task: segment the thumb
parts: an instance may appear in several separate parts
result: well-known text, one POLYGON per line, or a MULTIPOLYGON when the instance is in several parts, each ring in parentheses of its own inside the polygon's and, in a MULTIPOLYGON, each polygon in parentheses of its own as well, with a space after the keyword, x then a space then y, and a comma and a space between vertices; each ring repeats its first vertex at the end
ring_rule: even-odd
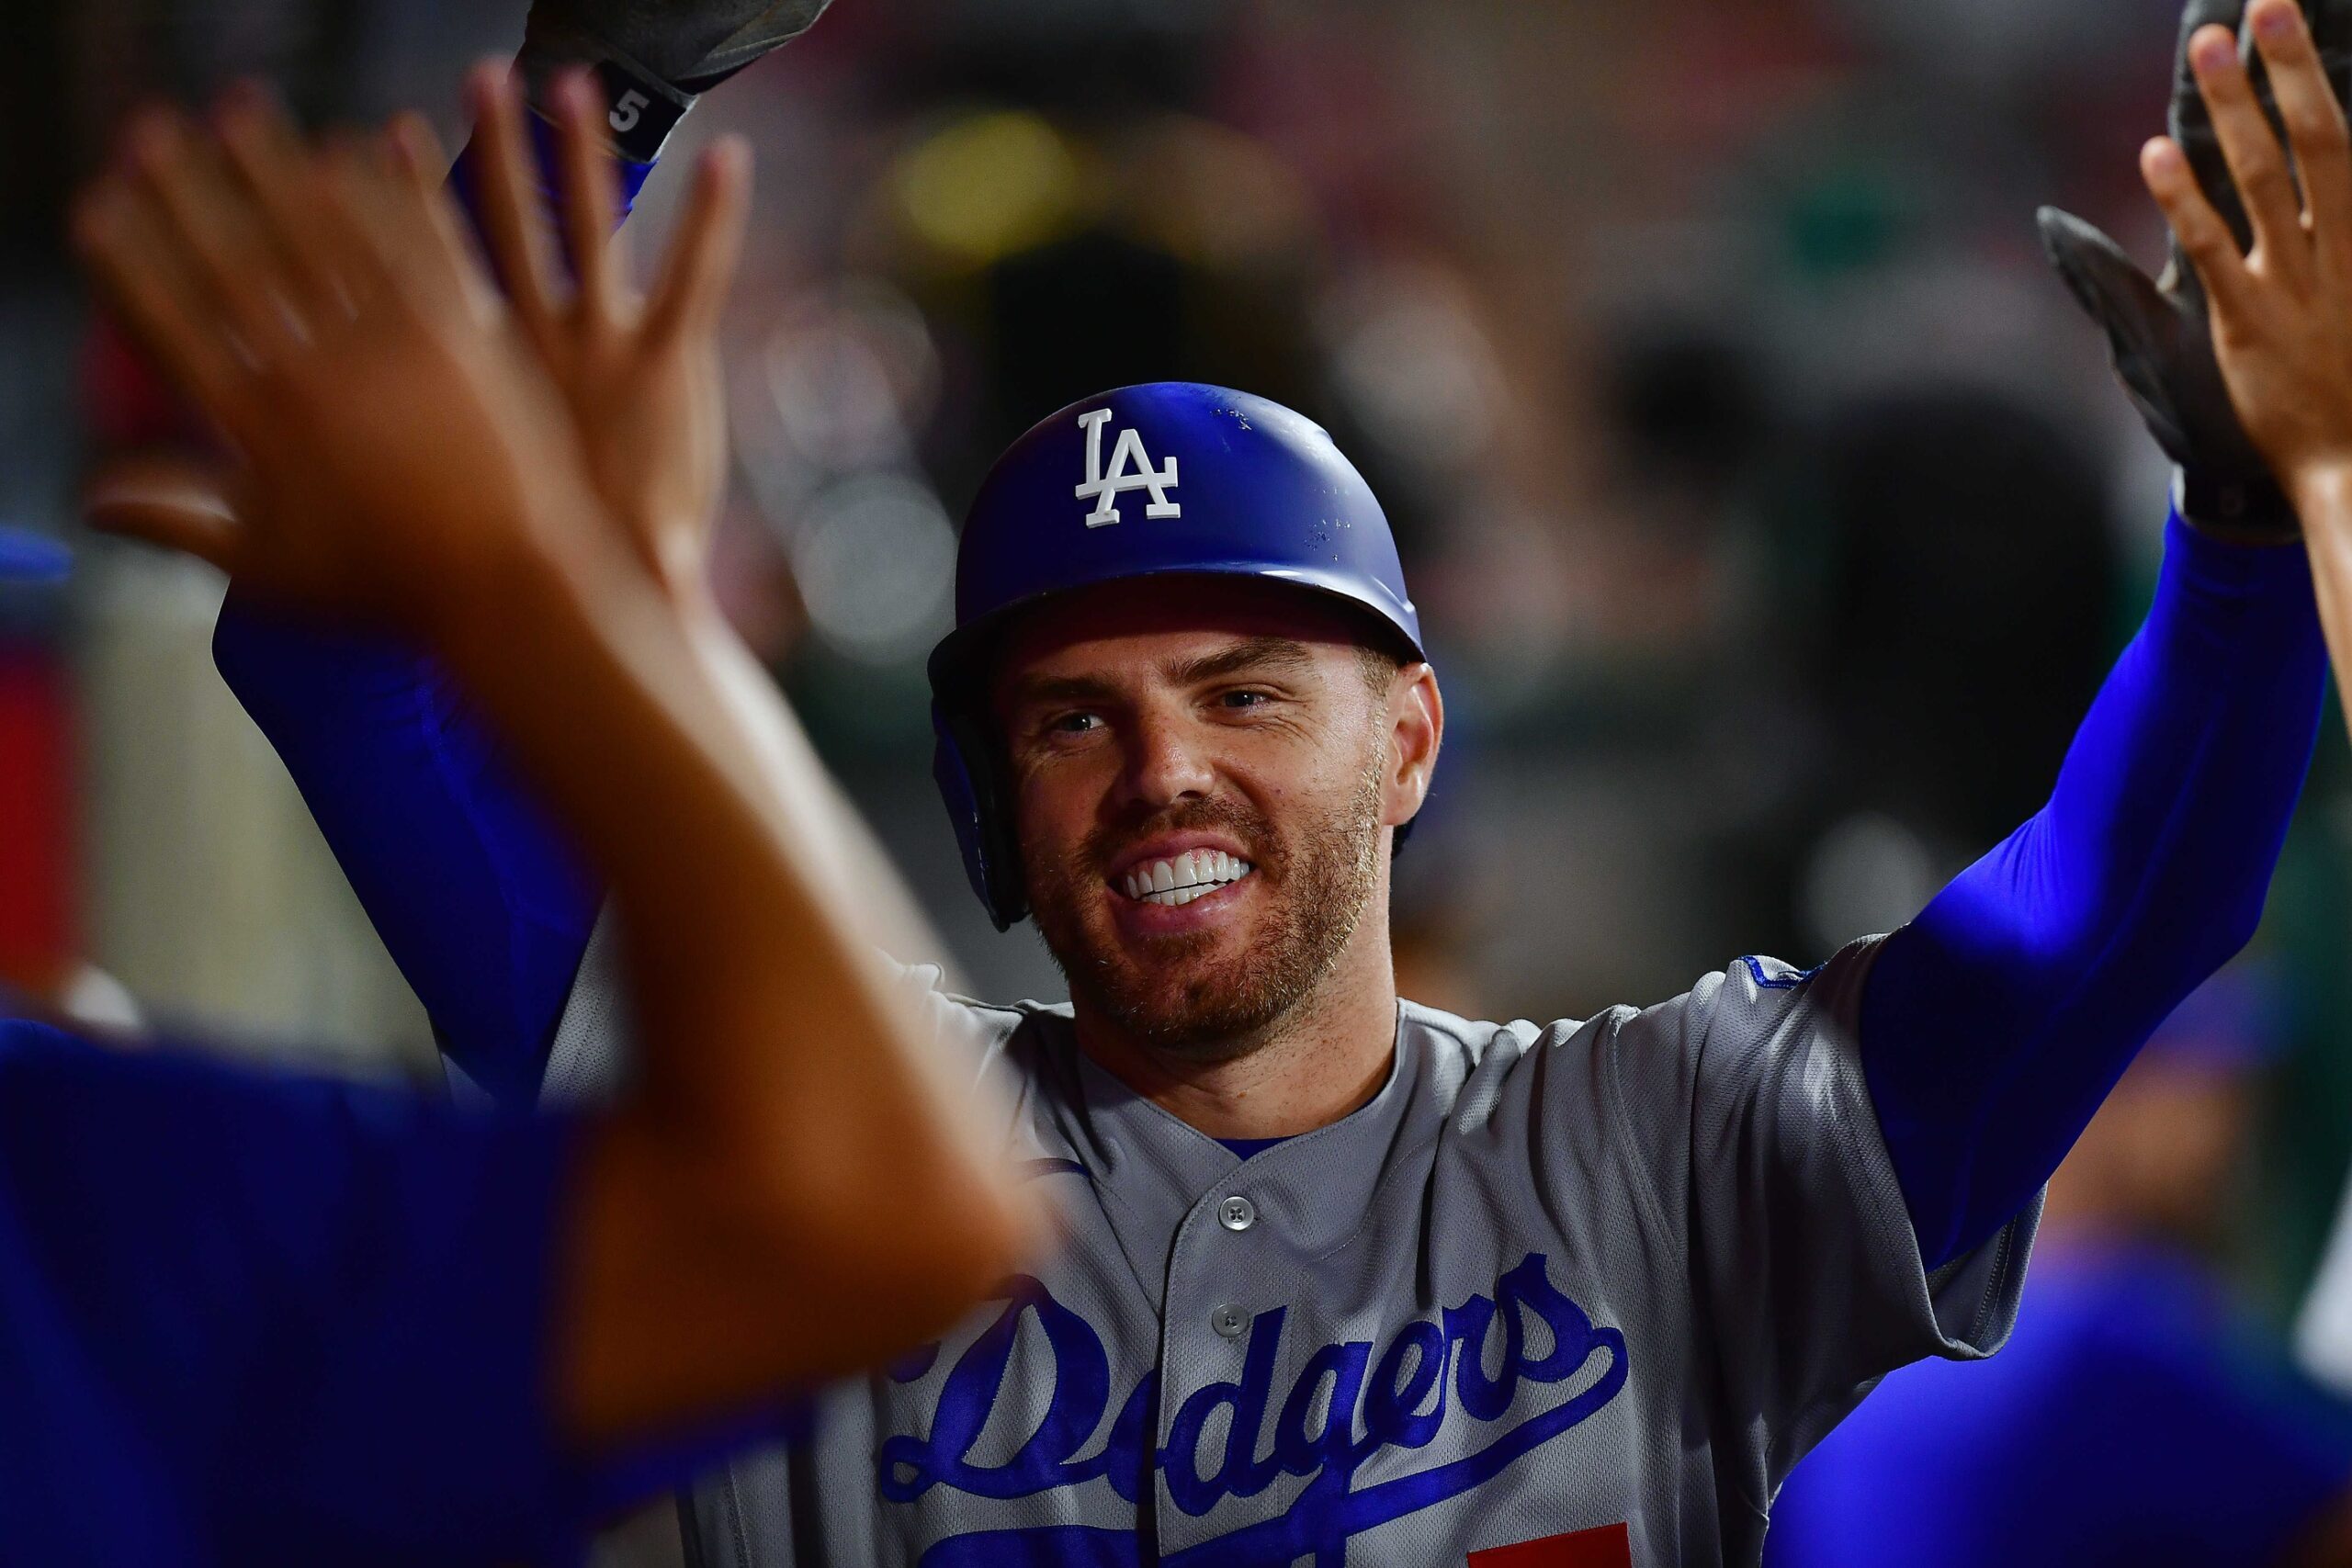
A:
POLYGON ((2193 446, 2188 428, 2189 412, 2180 405, 2183 320, 2174 302, 2102 231, 2075 216, 2046 206, 2036 216, 2044 250, 2081 307, 2106 332, 2117 377, 2163 449, 2177 462, 2189 463, 2193 446))
POLYGON ((225 470, 185 457, 140 455, 113 459, 103 465, 85 489, 82 504, 90 525, 104 533, 136 538, 196 557, 233 574, 244 529, 243 518, 232 498, 225 470))
POLYGON ((2174 310, 2154 282, 2104 232, 2079 217, 2045 206, 2037 213, 2037 223, 2046 254, 2082 308, 2109 333, 2118 361, 2147 355, 2169 338, 2174 310))

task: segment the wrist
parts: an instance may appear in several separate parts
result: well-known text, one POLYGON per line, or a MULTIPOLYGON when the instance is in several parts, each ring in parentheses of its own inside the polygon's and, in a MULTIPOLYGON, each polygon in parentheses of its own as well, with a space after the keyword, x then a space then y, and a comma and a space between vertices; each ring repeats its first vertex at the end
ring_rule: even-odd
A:
POLYGON ((516 640, 533 637, 567 603, 560 560, 536 538, 511 540, 484 555, 466 570, 440 575, 422 607, 416 629, 422 640, 469 686, 484 665, 496 661, 516 640))
POLYGON ((644 575, 633 561, 607 562, 603 558, 616 553, 605 542, 612 530, 598 502, 583 489, 552 481, 523 502, 527 517, 477 532, 482 545, 460 570, 437 573, 422 615, 424 639, 470 685, 496 673, 498 661, 512 660, 517 647, 561 631, 571 623, 597 621, 596 601, 621 575, 644 575))
POLYGON ((708 575, 707 561, 699 548, 683 548, 666 553, 651 573, 656 589, 682 621, 693 626, 727 624, 708 575))
POLYGON ((2266 471, 2219 479, 2208 470, 2183 466, 2175 471, 2174 503, 2180 517, 2201 536, 2236 545, 2275 545, 2292 541, 2296 535, 2296 513, 2290 499, 2266 471))
POLYGON ((2324 531, 2339 533, 2352 526, 2352 459, 2341 458, 2308 465, 2295 475, 2288 488, 2295 510, 2307 535, 2324 531))

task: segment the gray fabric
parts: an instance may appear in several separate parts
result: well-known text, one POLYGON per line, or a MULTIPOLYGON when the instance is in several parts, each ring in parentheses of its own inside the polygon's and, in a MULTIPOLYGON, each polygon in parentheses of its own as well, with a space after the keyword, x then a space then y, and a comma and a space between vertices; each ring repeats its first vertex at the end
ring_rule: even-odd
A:
POLYGON ((1889 1369, 1919 1357, 1988 1355, 2007 1334, 2039 1204, 1969 1258, 1925 1276, 1853 1048, 1853 1019, 1875 943, 1860 943, 1809 979, 1770 961, 1743 960, 1667 1005, 1552 1025, 1475 1023, 1407 1003, 1390 1080, 1362 1111, 1244 1161, 1128 1090, 1078 1053, 1066 1008, 989 1007, 934 995, 938 1021, 1011 1082, 1015 1138, 1068 1216, 1066 1248, 923 1357, 818 1397, 808 1440, 741 1461, 695 1493, 687 1533, 701 1568, 1136 1562, 1136 1483, 1156 1450, 1150 1519, 1164 1564, 1459 1564, 1468 1551, 1624 1523, 1635 1564, 1757 1563, 1768 1503, 1791 1467, 1889 1369), (1237 1232, 1219 1221, 1227 1197, 1249 1199, 1255 1223, 1237 1232), (1417 1338, 1443 1345, 1442 1372, 1422 1375, 1417 1338), (997 1534, 1055 1528, 1073 1532, 1054 1544, 997 1534), (1327 1435, 1336 1390, 1347 1421, 1327 1435))
POLYGON ((610 1102, 627 1080, 633 1056, 625 986, 619 960, 615 916, 607 904, 594 929, 558 1026, 541 1088, 541 1102, 560 1105, 592 1105, 610 1102))

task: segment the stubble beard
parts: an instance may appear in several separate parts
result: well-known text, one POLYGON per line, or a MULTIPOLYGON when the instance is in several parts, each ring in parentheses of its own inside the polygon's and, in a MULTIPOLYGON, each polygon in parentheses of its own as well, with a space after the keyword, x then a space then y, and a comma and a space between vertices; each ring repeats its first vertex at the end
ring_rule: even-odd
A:
POLYGON ((1196 1064, 1238 1060, 1265 1046, 1332 971, 1359 928, 1379 880, 1381 767, 1375 756, 1351 795, 1334 812, 1301 827, 1288 845, 1278 838, 1270 820, 1238 802, 1212 799, 1191 802, 1148 822, 1094 835, 1066 859, 1029 868, 1031 900, 1041 934, 1081 1010, 1096 1011, 1136 1040, 1196 1064), (1089 926, 1078 912, 1103 886, 1103 868, 1120 844, 1158 832, 1214 829, 1230 832, 1250 850, 1269 908, 1255 927, 1245 963, 1170 978, 1199 964, 1227 935, 1210 931, 1162 940, 1142 961, 1089 926))

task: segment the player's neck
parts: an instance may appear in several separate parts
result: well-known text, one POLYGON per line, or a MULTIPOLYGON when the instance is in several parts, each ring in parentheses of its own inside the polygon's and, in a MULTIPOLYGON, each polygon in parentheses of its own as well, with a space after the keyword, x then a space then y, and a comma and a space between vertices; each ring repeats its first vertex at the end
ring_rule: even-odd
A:
POLYGON ((1384 899, 1377 899, 1334 966, 1296 1008, 1228 1059, 1205 1063, 1195 1054, 1171 1052, 1137 1038, 1080 1006, 1075 1022, 1081 1049, 1134 1090, 1212 1138, 1235 1140, 1274 1138, 1307 1133, 1342 1119, 1377 1093, 1390 1074, 1397 1030, 1397 1001, 1384 899))

